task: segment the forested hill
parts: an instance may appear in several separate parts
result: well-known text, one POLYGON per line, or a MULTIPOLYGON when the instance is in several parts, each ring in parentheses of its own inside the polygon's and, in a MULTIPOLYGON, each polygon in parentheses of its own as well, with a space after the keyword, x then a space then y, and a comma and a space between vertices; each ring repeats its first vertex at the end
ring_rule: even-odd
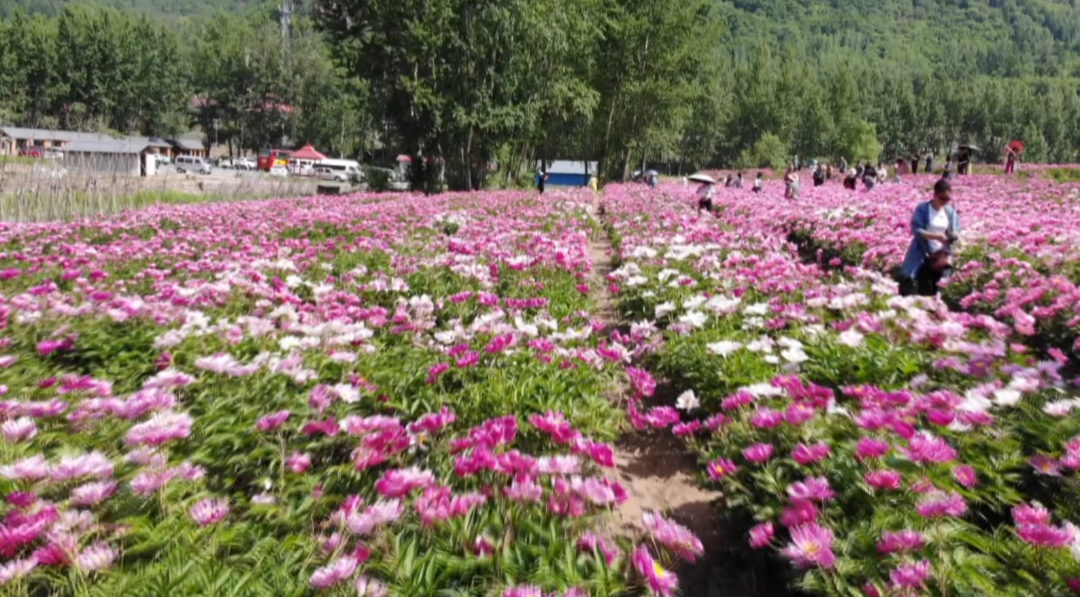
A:
POLYGON ((764 40, 777 41, 811 60, 855 59, 872 61, 890 69, 912 70, 958 78, 978 74, 1011 77, 1034 75, 1080 75, 1080 12, 1072 0, 733 0, 719 3, 727 23, 733 49, 750 48, 764 40))
POLYGON ((190 17, 209 16, 218 11, 239 12, 249 8, 264 5, 273 0, 0 0, 0 17, 8 17, 18 8, 29 14, 40 14, 51 16, 58 14, 65 6, 70 5, 115 9, 136 14, 145 14, 151 17, 167 20, 179 17, 190 17))

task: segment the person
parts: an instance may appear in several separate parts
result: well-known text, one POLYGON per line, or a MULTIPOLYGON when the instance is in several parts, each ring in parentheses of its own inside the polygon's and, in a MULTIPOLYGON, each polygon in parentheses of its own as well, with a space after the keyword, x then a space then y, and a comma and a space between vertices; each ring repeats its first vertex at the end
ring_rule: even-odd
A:
POLYGON ((877 178, 878 174, 877 171, 870 162, 867 162, 866 166, 863 171, 863 183, 867 191, 871 191, 877 182, 877 178))
POLYGON ((729 174, 730 175, 725 176, 724 183, 724 187, 727 188, 732 188, 733 186, 734 176, 729 174))
POLYGON ((919 155, 916 153, 912 153, 910 158, 911 168, 911 174, 918 174, 919 166, 919 155))
POLYGON ((901 276, 905 279, 906 283, 902 293, 909 295, 913 289, 919 296, 933 296, 937 294, 939 282, 951 274, 951 256, 953 247, 959 238, 960 224, 955 210, 951 205, 951 184, 948 180, 942 179, 935 184, 933 198, 929 201, 921 203, 915 208, 911 222, 912 239, 901 268, 901 276))
POLYGON ((736 173, 735 177, 732 182, 732 188, 739 189, 744 189, 743 180, 743 174, 741 171, 736 173))
POLYGON ((970 172, 971 160, 971 150, 966 147, 961 147, 958 155, 957 174, 963 175, 967 176, 970 172))
POLYGON ((799 194, 799 176, 796 171, 794 163, 788 167, 784 177, 785 187, 785 199, 797 199, 799 194))
POLYGON ((952 180, 954 175, 953 168, 952 155, 947 155, 942 177, 943 180, 952 180))
POLYGON ((656 189, 658 182, 658 177, 656 173, 650 173, 647 178, 647 182, 650 188, 656 189))
POLYGON ((858 175, 856 169, 852 169, 847 172, 847 174, 843 183, 844 188, 850 190, 856 190, 857 186, 858 175))
POLYGON ((925 173, 929 174, 933 174, 933 159, 934 155, 932 150, 927 151, 925 158, 925 173))
POLYGON ((885 161, 883 160, 878 163, 877 169, 877 184, 883 184, 888 177, 888 167, 885 161))
POLYGON ((848 170, 848 163, 845 157, 841 156, 838 164, 838 168, 841 173, 846 173, 848 170))
POLYGON ((698 206, 698 211, 704 210, 710 212, 712 211, 713 207, 712 199, 713 197, 713 184, 705 182, 701 184, 695 194, 698 206))
POLYGON ((1014 149, 1012 145, 1006 146, 1006 157, 1005 174, 1013 174, 1015 169, 1016 164, 1019 160, 1019 154, 1014 149))
POLYGON ((588 182, 588 188, 592 191, 596 192, 598 189, 598 182, 597 178, 595 174, 590 175, 588 182))
MULTIPOLYGON (((903 174, 908 174, 910 171, 909 161, 899 156, 895 161, 894 170, 897 177, 903 174)), ((912 161, 917 164, 917 159, 912 161)))
POLYGON ((831 180, 834 175, 834 171, 833 166, 831 163, 826 165, 826 171, 825 176, 826 174, 826 180, 831 180))
POLYGON ((856 177, 862 179, 865 168, 865 167, 862 162, 857 162, 855 170, 856 170, 856 177))
POLYGON ((753 183, 752 192, 757 193, 761 193, 763 185, 762 181, 763 177, 763 172, 758 172, 753 183))
POLYGON ((812 175, 814 187, 818 187, 824 185, 826 178, 825 169, 822 164, 818 164, 812 175))
POLYGON ((548 179, 548 174, 545 172, 537 172, 537 188, 540 195, 544 194, 546 183, 548 179))

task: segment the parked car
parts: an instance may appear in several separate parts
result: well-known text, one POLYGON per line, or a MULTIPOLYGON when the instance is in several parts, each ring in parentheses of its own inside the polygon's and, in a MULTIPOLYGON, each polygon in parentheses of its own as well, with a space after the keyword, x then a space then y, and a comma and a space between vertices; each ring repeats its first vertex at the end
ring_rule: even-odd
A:
POLYGON ((191 172, 199 174, 210 174, 212 171, 212 166, 210 162, 207 158, 187 155, 177 157, 176 161, 177 173, 184 173, 191 172))
POLYGON ((350 181, 350 175, 348 172, 327 167, 321 167, 315 169, 315 176, 320 180, 325 181, 342 182, 342 183, 350 181))
POLYGON ((217 167, 223 169, 233 169, 234 165, 233 161, 227 158, 219 158, 217 161, 217 167))
POLYGON ((256 169, 257 165, 256 161, 250 158, 237 158, 233 163, 233 167, 238 170, 252 171, 256 169))
POLYGON ((173 164, 172 160, 169 156, 165 155, 160 155, 160 154, 156 156, 157 163, 159 166, 168 166, 173 164))
POLYGON ((270 176, 277 177, 289 177, 289 171, 287 167, 282 165, 273 165, 269 171, 270 176))
POLYGON ((18 156, 22 157, 41 158, 44 153, 44 149, 40 146, 25 146, 20 148, 18 152, 18 156))

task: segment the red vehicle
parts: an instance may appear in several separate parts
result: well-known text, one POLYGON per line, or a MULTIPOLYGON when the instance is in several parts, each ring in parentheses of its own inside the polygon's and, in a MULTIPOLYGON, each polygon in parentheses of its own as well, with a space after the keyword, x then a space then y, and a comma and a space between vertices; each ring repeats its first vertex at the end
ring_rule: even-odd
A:
POLYGON ((24 146, 19 149, 18 154, 21 157, 41 158, 44 154, 43 148, 39 146, 24 146))
POLYGON ((260 152, 257 162, 257 170, 269 172, 274 165, 286 165, 288 159, 292 152, 288 150, 280 149, 265 149, 260 152))

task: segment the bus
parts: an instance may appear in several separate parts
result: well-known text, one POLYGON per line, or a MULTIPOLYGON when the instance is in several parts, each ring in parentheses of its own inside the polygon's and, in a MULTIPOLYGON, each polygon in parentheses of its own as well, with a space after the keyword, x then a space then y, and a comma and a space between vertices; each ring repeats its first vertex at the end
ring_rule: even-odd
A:
POLYGON ((286 165, 288 158, 292 152, 288 150, 280 149, 265 149, 260 152, 257 164, 257 170, 269 172, 272 167, 276 165, 286 165))

